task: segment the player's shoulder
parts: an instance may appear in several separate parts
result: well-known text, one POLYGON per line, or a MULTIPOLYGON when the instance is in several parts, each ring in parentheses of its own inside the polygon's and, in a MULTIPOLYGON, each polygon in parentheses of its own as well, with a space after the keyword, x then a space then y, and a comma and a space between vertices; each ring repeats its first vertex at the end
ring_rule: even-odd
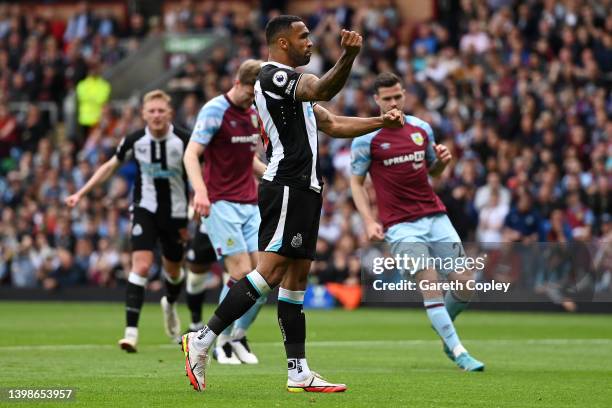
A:
POLYGON ((353 149, 369 147, 371 144, 373 139, 380 133, 381 129, 377 130, 358 137, 354 138, 351 144, 351 148, 353 149))
POLYGON ((173 124, 173 133, 184 142, 187 143, 190 137, 191 133, 190 131, 183 127, 179 125, 173 124))
POLYGON ((258 80, 265 86, 275 85, 277 87, 284 87, 292 77, 295 81, 295 76, 299 74, 292 67, 273 61, 269 61, 262 64, 261 70, 258 76, 258 80))
POLYGON ((201 116, 203 114, 207 115, 212 114, 222 114, 231 106, 225 95, 221 94, 211 99, 203 105, 200 111, 201 116))
POLYGON ((140 129, 136 130, 126 135, 124 139, 126 143, 134 144, 136 141, 142 138, 146 135, 146 131, 145 127, 140 129))
POLYGON ((433 131, 431 125, 427 122, 415 116, 409 115, 405 115, 405 124, 415 127, 423 129, 428 135, 433 135, 433 131))
POLYGON ((262 64, 260 72, 258 76, 261 80, 262 79, 272 78, 275 72, 283 71, 288 72, 293 72, 294 70, 293 68, 273 61, 269 61, 262 64))

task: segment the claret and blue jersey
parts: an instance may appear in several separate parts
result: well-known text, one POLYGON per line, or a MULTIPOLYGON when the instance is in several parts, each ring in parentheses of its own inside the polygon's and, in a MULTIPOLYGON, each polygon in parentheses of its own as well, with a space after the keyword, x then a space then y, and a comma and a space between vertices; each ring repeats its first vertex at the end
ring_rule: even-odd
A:
POLYGON ((246 109, 235 106, 226 95, 219 95, 205 104, 200 111, 190 139, 205 146, 203 175, 211 204, 210 215, 203 220, 218 258, 244 252, 256 252, 258 243, 257 234, 260 223, 260 218, 257 206, 257 189, 253 171, 253 160, 257 144, 260 139, 258 117, 253 107, 246 109))
POLYGON ((222 200, 238 203, 246 203, 253 204, 257 203, 256 184, 253 175, 253 159, 260 136, 257 112, 252 106, 245 110, 233 104, 226 95, 219 95, 205 104, 200 111, 191 137, 194 141, 206 146, 204 153, 204 165, 203 174, 211 202, 222 200))
POLYGON ((435 143, 434 135, 430 125, 426 122, 413 116, 405 115, 405 126, 398 129, 384 128, 354 139, 351 150, 352 174, 364 177, 369 172, 376 192, 379 217, 385 229, 402 222, 414 221, 427 216, 446 212, 445 206, 433 190, 428 178, 428 169, 436 159, 433 147, 435 143))

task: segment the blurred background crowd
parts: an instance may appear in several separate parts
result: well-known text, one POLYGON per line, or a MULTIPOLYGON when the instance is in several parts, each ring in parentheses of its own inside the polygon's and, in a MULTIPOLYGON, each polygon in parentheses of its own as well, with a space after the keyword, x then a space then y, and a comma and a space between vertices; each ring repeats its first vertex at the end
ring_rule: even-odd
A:
MULTIPOLYGON (((471 0, 435 2, 434 19, 416 23, 402 16, 393 0, 319 2, 304 18, 310 28, 315 49, 309 65, 304 70, 321 76, 341 56, 338 31, 348 27, 364 35, 364 46, 345 89, 326 106, 335 113, 353 116, 378 115, 371 93, 375 75, 391 70, 400 76, 406 89, 406 111, 431 123, 438 142, 447 145, 455 156, 451 166, 433 183, 462 239, 471 242, 583 242, 592 244, 598 290, 610 290, 612 269, 612 92, 612 0, 471 0)), ((113 105, 108 103, 112 90, 100 74, 137 49, 144 38, 160 33, 220 32, 231 36, 233 48, 217 47, 206 60, 185 59, 180 73, 167 84, 176 105, 176 123, 192 129, 201 104, 231 87, 234 71, 245 58, 268 59, 263 28, 270 17, 281 13, 266 1, 237 11, 225 2, 175 2, 163 15, 146 17, 134 11, 122 23, 82 2, 65 22, 50 15, 31 15, 16 5, 0 4, 0 282, 19 287, 56 287, 82 284, 113 287, 122 281, 129 270, 129 193, 136 169, 128 163, 108 185, 98 188, 73 211, 62 205, 63 199, 83 185, 97 167, 110 157, 122 136, 142 126, 135 104, 113 105), (61 125, 68 95, 74 93, 79 108, 79 125, 74 134, 66 134, 61 125), (51 127, 53 108, 41 112, 41 102, 55 105, 59 124, 51 127), (19 110, 9 108, 22 101, 19 110)), ((358 284, 363 250, 368 244, 361 221, 352 202, 348 181, 350 174, 350 142, 320 135, 320 160, 326 184, 313 281, 358 284)))

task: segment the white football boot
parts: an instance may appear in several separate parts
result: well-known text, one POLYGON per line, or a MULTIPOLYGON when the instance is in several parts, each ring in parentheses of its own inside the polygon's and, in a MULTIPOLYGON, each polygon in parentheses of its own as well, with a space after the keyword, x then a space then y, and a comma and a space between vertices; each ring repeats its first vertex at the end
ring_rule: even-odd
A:
POLYGON ((124 338, 120 339, 118 343, 121 349, 129 353, 133 353, 137 352, 138 334, 138 329, 134 327, 126 327, 125 329, 124 338))
POLYGON ((178 341, 181 337, 180 320, 176 307, 176 303, 169 303, 166 296, 161 298, 160 303, 162 310, 165 331, 168 336, 174 341, 178 341))
POLYGON ((196 347, 194 347, 194 342, 198 335, 196 332, 191 332, 182 336, 182 347, 185 357, 185 370, 191 384, 196 391, 203 391, 206 387, 206 370, 209 358, 208 354, 208 350, 205 349, 198 352, 196 347))
POLYGON ((287 390, 294 393, 301 392, 313 392, 328 393, 343 392, 347 390, 347 386, 344 384, 337 384, 331 383, 321 377, 318 373, 312 371, 309 377, 302 381, 294 381, 288 378, 287 385, 287 390))
POLYGON ((242 363, 249 364, 258 364, 258 359, 251 351, 247 341, 246 337, 243 337, 239 339, 233 339, 231 342, 231 346, 236 356, 242 363))

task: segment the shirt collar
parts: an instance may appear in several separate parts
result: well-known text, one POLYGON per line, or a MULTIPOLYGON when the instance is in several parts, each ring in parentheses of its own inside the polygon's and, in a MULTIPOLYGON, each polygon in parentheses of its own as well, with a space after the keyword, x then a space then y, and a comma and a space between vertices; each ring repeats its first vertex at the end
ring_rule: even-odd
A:
POLYGON ((284 69, 294 70, 294 68, 287 65, 282 64, 276 61, 267 61, 262 64, 262 66, 268 65, 272 65, 276 66, 280 68, 286 68, 284 69))
POLYGON ((153 140, 159 141, 166 140, 173 132, 173 128, 174 130, 173 124, 170 124, 168 130, 168 131, 163 137, 159 138, 155 137, 151 132, 148 126, 145 127, 145 133, 150 136, 153 140))

